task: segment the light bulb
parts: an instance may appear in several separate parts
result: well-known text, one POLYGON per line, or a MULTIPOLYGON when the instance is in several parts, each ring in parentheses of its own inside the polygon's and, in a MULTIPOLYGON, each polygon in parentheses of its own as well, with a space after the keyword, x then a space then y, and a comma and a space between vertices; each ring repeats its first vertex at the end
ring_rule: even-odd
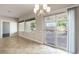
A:
POLYGON ((45 9, 47 9, 47 4, 44 4, 43 7, 45 9))
POLYGON ((39 8, 39 4, 36 4, 35 7, 37 11, 39 8))
POLYGON ((46 11, 49 12, 50 12, 51 8, 49 7, 48 6, 46 11))
POLYGON ((40 10, 39 13, 42 14, 43 12, 43 10, 40 10))
POLYGON ((35 7, 34 10, 35 15, 37 11, 35 7))

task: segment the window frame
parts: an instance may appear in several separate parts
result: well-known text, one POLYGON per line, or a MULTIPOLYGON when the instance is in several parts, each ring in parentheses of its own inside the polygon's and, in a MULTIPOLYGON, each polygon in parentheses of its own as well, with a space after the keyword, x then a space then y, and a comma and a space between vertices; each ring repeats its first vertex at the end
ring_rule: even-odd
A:
MULTIPOLYGON (((31 21, 36 20, 34 16, 33 18, 23 20, 18 22, 19 23, 25 22, 24 23, 24 32, 28 32, 26 30, 26 22, 30 22, 31 21)), ((32 31, 30 32, 32 32, 36 30, 36 29, 32 31)), ((28 33, 30 33, 29 31, 28 33)), ((35 26, 36 28, 36 25, 35 26)), ((19 30, 20 32, 20 29, 19 30)))
MULTIPOLYGON (((45 19, 51 16, 55 16, 55 19, 56 21, 55 22, 57 22, 56 16, 65 13, 67 14, 67 12, 65 11, 64 12, 59 12, 60 13, 50 14, 50 15, 45 16, 45 19)), ((67 50, 67 47, 66 48, 57 45, 51 45, 58 48, 57 48, 64 49, 64 50, 67 50)), ((67 43, 66 46, 68 45, 68 33, 67 33, 67 43)), ((68 26, 67 26, 67 29, 68 29, 68 26)), ((56 41, 59 39, 56 39, 56 41)), ((56 42, 56 44, 59 44, 56 42)), ((51 46, 49 43, 48 45, 50 45, 51 46)), ((47 35, 45 34, 45 36, 47 35)), ((45 40, 47 39, 45 38, 45 40)), ((45 27, 46 30, 46 27, 45 27)), ((56 26, 56 27, 58 27, 56 26)), ((68 24, 67 24, 68 25, 68 24)), ((67 31, 68 32, 68 31, 67 31)), ((47 44, 47 43, 46 44, 47 44)))

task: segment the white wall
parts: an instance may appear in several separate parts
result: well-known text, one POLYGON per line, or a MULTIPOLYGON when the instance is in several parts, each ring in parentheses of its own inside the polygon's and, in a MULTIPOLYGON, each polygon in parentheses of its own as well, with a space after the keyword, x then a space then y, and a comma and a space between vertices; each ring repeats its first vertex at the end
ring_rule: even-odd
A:
POLYGON ((0 26, 1 24, 0 29, 0 38, 2 38, 2 37, 3 28, 2 30, 3 22, 10 22, 10 36, 11 36, 17 32, 17 21, 15 19, 7 17, 0 16, 0 26))
POLYGON ((16 21, 12 21, 11 23, 10 21, 10 36, 13 36, 13 34, 16 34, 17 30, 17 22, 16 21))
POLYGON ((20 30, 18 31, 24 31, 24 22, 20 23, 19 24, 19 28, 20 30))

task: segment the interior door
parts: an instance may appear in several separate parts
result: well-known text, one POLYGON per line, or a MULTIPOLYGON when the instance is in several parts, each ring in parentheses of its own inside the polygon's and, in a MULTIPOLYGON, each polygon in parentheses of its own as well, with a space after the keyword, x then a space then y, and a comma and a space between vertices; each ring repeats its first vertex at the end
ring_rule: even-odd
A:
POLYGON ((8 22, 3 22, 3 37, 9 37, 10 35, 10 23, 8 22))

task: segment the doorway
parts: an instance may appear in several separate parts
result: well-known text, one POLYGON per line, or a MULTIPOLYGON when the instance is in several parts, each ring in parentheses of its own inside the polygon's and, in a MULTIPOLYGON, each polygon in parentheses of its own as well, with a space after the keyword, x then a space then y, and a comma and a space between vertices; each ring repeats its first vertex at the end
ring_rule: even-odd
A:
POLYGON ((5 37, 9 37, 10 35, 10 23, 8 22, 3 22, 3 39, 5 37))

